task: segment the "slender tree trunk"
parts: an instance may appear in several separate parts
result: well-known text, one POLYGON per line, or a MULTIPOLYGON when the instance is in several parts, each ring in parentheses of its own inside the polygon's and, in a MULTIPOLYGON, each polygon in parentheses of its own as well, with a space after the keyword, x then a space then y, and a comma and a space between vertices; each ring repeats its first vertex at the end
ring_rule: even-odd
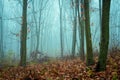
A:
MULTIPOLYGON (((32 28, 33 24, 32 23, 31 27, 31 33, 30 46, 30 53, 34 52, 33 51, 33 47, 35 46, 33 46, 34 44, 33 40, 34 42, 33 35, 33 26, 32 28)), ((33 17, 30 18, 32 18, 32 22, 33 22, 33 17)))
POLYGON ((100 51, 99 59, 96 67, 96 71, 104 71, 106 68, 106 61, 108 52, 109 38, 109 20, 110 8, 110 4, 111 0, 103 0, 103 1, 102 5, 103 3, 102 10, 102 20, 101 33, 101 38, 100 51))
MULTIPOLYGON (((40 52, 39 51, 39 47, 40 43, 39 45, 40 41, 40 35, 41 23, 41 18, 42 12, 41 7, 40 5, 39 14, 39 24, 37 30, 37 35, 36 33, 37 40, 36 51, 40 52)), ((39 3, 42 5, 43 2, 39 3)), ((42 39, 42 38, 41 37, 41 39, 42 39)), ((42 46, 42 43, 41 44, 42 46)), ((37 57, 37 56, 36 55, 36 57, 37 57)))
MULTIPOLYGON (((33 0, 32 4, 33 8, 33 15, 35 23, 36 31, 36 46, 35 53, 33 58, 35 58, 32 60, 36 61, 37 59, 37 53, 39 52, 40 40, 40 34, 41 22, 41 18, 42 8, 41 10, 42 5, 41 7, 42 2, 40 0, 39 4, 40 3, 39 16, 39 20, 38 18, 39 22, 39 26, 37 23, 37 19, 34 13, 35 13, 34 2, 33 0)), ((42 38, 41 39, 42 41, 42 38)), ((41 44, 42 46, 42 43, 41 44)))
POLYGON ((101 13, 102 15, 101 10, 101 0, 99 0, 99 9, 100 21, 100 27, 101 29, 101 24, 102 24, 101 22, 102 18, 101 20, 102 16, 101 13))
MULTIPOLYGON (((34 13, 35 13, 34 1, 32 1, 33 11, 33 15, 35 23, 36 31, 36 53, 38 51, 39 45, 39 35, 38 32, 39 34, 38 30, 38 26, 37 28, 38 24, 37 26, 37 21, 36 17, 34 13)), ((35 57, 36 59, 36 56, 35 57)))
POLYGON ((23 6, 22 19, 22 24, 21 37, 21 46, 20 51, 21 57, 20 61, 21 59, 20 64, 22 66, 26 66, 26 58, 27 50, 26 49, 27 45, 26 47, 27 43, 27 0, 23 0, 23 6))
POLYGON ((76 56, 75 55, 76 45, 76 20, 74 20, 73 32, 73 36, 72 45, 72 57, 76 56))
POLYGON ((37 32, 36 36, 37 40, 36 48, 36 52, 39 51, 39 42, 40 42, 39 38, 39 34, 37 32))
MULTIPOLYGON (((85 24, 83 19, 84 15, 83 12, 84 14, 84 9, 85 8, 81 7, 81 18, 80 15, 80 10, 79 12, 80 9, 79 4, 80 6, 79 2, 80 4, 79 0, 77 1, 78 5, 77 6, 78 12, 79 26, 78 30, 79 29, 80 45, 80 53, 79 51, 80 55, 80 58, 83 62, 85 60, 84 47, 84 24, 85 24)), ((85 4, 84 3, 84 2, 85 1, 81 0, 81 5, 85 4)))
POLYGON ((72 40, 73 38, 72 43, 72 56, 74 59, 76 47, 76 33, 77 29, 76 31, 77 27, 77 5, 76 7, 77 3, 77 0, 74 1, 74 0, 73 1, 74 7, 74 17, 73 30, 73 36, 72 40))
POLYGON ((4 36, 3 32, 4 28, 3 30, 3 22, 2 18, 3 14, 3 4, 1 0, 0 2, 0 7, 1 5, 0 14, 0 60, 3 60, 4 58, 3 43, 3 34, 4 36))
POLYGON ((94 63, 93 56, 92 43, 91 34, 90 30, 91 32, 90 27, 90 22, 89 9, 89 0, 84 0, 85 14, 85 24, 86 38, 86 47, 87 51, 85 52, 87 52, 86 56, 87 54, 86 59, 86 64, 89 66, 93 64, 94 63))
POLYGON ((62 16, 62 10, 63 12, 62 7, 62 0, 59 0, 59 4, 60 12, 60 38, 61 50, 61 57, 63 57, 63 27, 62 29, 63 25, 62 16))
POLYGON ((3 27, 2 23, 3 25, 2 17, 0 17, 0 59, 3 60, 4 58, 3 45, 3 27))

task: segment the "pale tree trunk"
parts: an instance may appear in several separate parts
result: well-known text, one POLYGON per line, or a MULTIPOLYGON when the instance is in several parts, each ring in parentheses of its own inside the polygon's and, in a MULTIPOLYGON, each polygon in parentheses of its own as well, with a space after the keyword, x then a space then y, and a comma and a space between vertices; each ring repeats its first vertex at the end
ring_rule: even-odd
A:
POLYGON ((40 36, 39 33, 40 35, 39 31, 36 35, 37 40, 36 45, 36 52, 39 52, 39 41, 40 43, 39 36, 40 36))
POLYGON ((35 15, 35 9, 34 4, 35 6, 34 2, 33 0, 32 4, 33 8, 33 18, 35 22, 36 34, 36 45, 35 49, 36 47, 34 55, 32 56, 34 61, 38 60, 37 59, 37 53, 39 52, 40 40, 40 34, 41 20, 41 14, 42 10, 41 12, 41 6, 42 2, 40 0, 40 4, 39 15, 39 26, 37 23, 37 19, 35 15))
POLYGON ((26 66, 26 56, 27 52, 26 48, 27 46, 27 0, 23 0, 23 8, 22 17, 22 21, 21 34, 21 42, 20 55, 21 53, 20 64, 22 66, 26 66))
MULTIPOLYGON (((40 9, 39 14, 39 21, 38 30, 36 36, 37 34, 37 42, 36 51, 39 51, 40 37, 41 36, 43 35, 40 35, 41 25, 41 19, 42 11, 40 7, 39 11, 40 9)), ((41 44, 42 46, 42 41, 41 44)), ((41 37, 41 39, 42 39, 42 38, 41 37)), ((42 50, 42 49, 41 48, 41 50, 42 50)))
POLYGON ((32 4, 33 8, 33 15, 35 23, 35 25, 36 31, 35 29, 36 35, 36 47, 35 51, 34 60, 38 59, 37 58, 37 54, 40 52, 42 52, 42 48, 43 46, 42 41, 43 43, 42 34, 42 27, 44 27, 40 24, 43 24, 44 20, 43 22, 42 16, 42 12, 45 12, 43 11, 47 4, 48 0, 44 1, 46 0, 40 1, 42 0, 39 0, 39 16, 37 20, 37 15, 35 15, 36 11, 35 10, 35 6, 34 1, 36 0, 33 0, 32 4), (38 19, 38 23, 37 21, 38 19))
MULTIPOLYGON (((33 32, 34 32, 33 29, 33 24, 29 27, 31 27, 31 33, 30 46, 30 53, 34 52, 33 51, 34 45, 33 32)), ((32 19, 32 23, 33 21, 33 17, 31 17, 32 19)))
POLYGON ((62 14, 63 14, 62 11, 63 11, 62 8, 62 0, 59 0, 59 4, 60 12, 60 39, 61 51, 61 57, 63 57, 63 48, 64 50, 63 46, 64 48, 63 43, 63 27, 62 14))
POLYGON ((99 0, 99 14, 100 18, 99 16, 100 20, 99 18, 100 22, 100 29, 101 27, 102 22, 101 24, 101 22, 102 18, 101 20, 102 16, 101 13, 102 15, 101 10, 101 1, 103 0, 99 0))
POLYGON ((36 32, 36 51, 38 51, 39 45, 39 35, 38 32, 39 34, 38 29, 37 20, 35 14, 35 12, 34 1, 32 1, 33 11, 33 17, 35 22, 36 32))
POLYGON ((89 9, 89 0, 84 0, 85 14, 85 26, 86 40, 86 51, 87 49, 86 53, 87 51, 86 56, 86 62, 87 66, 89 66, 93 64, 94 64, 93 56, 92 43, 91 33, 90 26, 90 22, 89 9))
POLYGON ((108 51, 109 41, 109 20, 110 16, 109 18, 110 12, 110 4, 111 0, 103 0, 102 5, 103 3, 102 8, 102 20, 101 33, 101 38, 100 49, 100 53, 97 65, 96 67, 96 71, 104 71, 106 68, 106 63, 108 51))
POLYGON ((76 50, 75 52, 76 48, 76 33, 77 29, 76 31, 77 27, 77 5, 76 7, 77 3, 76 4, 77 0, 73 0, 73 2, 72 2, 74 5, 74 17, 73 30, 73 36, 72 40, 73 38, 72 43, 72 56, 74 59, 75 56, 75 54, 76 50))

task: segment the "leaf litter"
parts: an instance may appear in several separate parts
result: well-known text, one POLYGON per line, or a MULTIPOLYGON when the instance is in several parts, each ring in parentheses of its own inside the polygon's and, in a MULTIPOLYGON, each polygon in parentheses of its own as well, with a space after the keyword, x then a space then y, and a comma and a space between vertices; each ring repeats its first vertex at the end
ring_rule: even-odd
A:
MULTIPOLYGON (((114 58, 110 56, 108 56, 107 64, 106 69, 106 71, 99 72, 95 72, 94 67, 95 69, 95 65, 88 67, 85 65, 85 62, 83 62, 78 58, 72 59, 60 60, 56 60, 51 62, 33 65, 32 64, 28 65, 25 67, 18 66, 16 67, 0 68, 0 80, 120 80, 120 56, 115 56, 114 58)), ((95 58, 96 63, 97 62, 97 58, 95 58)))

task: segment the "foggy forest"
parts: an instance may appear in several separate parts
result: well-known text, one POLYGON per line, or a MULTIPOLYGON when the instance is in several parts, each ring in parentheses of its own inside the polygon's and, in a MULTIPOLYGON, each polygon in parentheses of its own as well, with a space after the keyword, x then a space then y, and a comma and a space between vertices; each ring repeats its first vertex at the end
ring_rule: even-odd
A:
POLYGON ((120 18, 120 0, 0 0, 0 80, 120 80, 120 18))

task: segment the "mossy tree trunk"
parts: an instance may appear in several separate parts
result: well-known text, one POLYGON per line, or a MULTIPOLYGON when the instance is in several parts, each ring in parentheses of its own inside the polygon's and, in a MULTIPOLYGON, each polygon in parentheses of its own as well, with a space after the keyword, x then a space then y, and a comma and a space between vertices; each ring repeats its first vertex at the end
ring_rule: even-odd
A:
POLYGON ((96 67, 96 71, 104 71, 106 68, 106 63, 108 51, 109 41, 109 20, 110 8, 110 4, 111 0, 103 0, 103 1, 102 5, 103 3, 102 8, 102 20, 101 33, 101 38, 100 49, 100 53, 98 62, 96 67))
POLYGON ((23 0, 23 8, 22 17, 22 21, 21 34, 21 42, 20 55, 20 65, 22 66, 26 66, 26 56, 27 52, 26 48, 27 42, 26 44, 27 40, 27 0, 23 0))
POLYGON ((85 26, 86 40, 86 47, 87 51, 85 52, 87 52, 86 57, 86 62, 87 66, 89 66, 93 64, 94 63, 93 56, 92 44, 91 33, 90 26, 90 22, 89 9, 89 0, 84 0, 85 16, 85 26))

